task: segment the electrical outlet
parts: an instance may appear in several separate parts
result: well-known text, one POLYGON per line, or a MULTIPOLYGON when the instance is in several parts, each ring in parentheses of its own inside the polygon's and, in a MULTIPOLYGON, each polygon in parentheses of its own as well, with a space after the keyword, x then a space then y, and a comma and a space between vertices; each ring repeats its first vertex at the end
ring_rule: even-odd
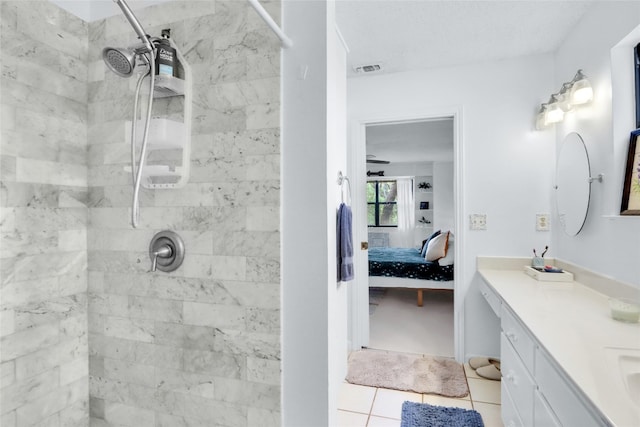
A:
POLYGON ((471 214, 470 217, 470 229, 473 230, 486 230, 487 228, 487 218, 486 214, 471 214))
POLYGON ((539 231, 549 231, 550 229, 550 218, 549 220, 550 215, 545 213, 543 214, 536 214, 536 230, 539 231))

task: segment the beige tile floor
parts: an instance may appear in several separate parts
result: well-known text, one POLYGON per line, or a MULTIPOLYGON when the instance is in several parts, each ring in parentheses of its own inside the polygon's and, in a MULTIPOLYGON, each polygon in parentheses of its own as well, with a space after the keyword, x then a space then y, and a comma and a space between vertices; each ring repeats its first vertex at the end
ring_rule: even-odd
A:
POLYGON ((464 398, 457 399, 427 394, 423 394, 356 385, 345 382, 342 386, 339 397, 337 418, 339 427, 399 427, 402 403, 407 400, 435 405, 473 409, 480 413, 486 427, 503 427, 500 414, 500 382, 482 379, 466 364, 465 370, 470 391, 470 395, 464 398))

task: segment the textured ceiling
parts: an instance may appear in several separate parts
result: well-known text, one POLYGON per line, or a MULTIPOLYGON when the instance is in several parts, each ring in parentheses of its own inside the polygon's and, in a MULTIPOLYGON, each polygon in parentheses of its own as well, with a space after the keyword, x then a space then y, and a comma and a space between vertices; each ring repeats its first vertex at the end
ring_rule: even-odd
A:
POLYGON ((417 69, 447 66, 503 59, 526 55, 554 52, 572 28, 594 2, 561 0, 549 1, 449 1, 421 0, 415 1, 393 0, 338 0, 336 7, 338 25, 350 50, 348 58, 350 76, 354 75, 353 66, 382 63, 385 73, 417 69))
POLYGON ((374 125, 366 126, 366 155, 376 155, 375 160, 386 160, 396 163, 437 161, 453 161, 453 119, 441 119, 424 121, 374 125))

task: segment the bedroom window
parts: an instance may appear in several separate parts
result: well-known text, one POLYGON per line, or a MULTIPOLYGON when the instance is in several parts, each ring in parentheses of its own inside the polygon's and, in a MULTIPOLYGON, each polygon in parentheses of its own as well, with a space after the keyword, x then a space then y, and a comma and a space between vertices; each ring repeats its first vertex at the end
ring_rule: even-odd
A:
POLYGON ((367 181, 368 227, 398 227, 397 191, 397 182, 393 180, 384 181, 381 180, 377 181, 367 181))

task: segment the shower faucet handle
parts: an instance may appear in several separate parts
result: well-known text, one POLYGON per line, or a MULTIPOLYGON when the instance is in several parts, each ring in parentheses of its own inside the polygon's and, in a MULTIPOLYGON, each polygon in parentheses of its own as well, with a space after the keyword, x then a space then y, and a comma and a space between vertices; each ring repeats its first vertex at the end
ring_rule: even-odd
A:
POLYGON ((183 261, 185 254, 185 249, 184 244, 179 235, 174 232, 169 230, 158 232, 152 239, 149 246, 149 255, 151 262, 151 268, 150 272, 156 272, 157 270, 165 272, 172 272, 179 268, 183 261))
POLYGON ((164 245, 159 248, 153 252, 151 270, 149 271, 154 272, 157 270, 157 263, 158 257, 165 258, 169 258, 173 255, 173 251, 171 247, 168 245, 164 245))

